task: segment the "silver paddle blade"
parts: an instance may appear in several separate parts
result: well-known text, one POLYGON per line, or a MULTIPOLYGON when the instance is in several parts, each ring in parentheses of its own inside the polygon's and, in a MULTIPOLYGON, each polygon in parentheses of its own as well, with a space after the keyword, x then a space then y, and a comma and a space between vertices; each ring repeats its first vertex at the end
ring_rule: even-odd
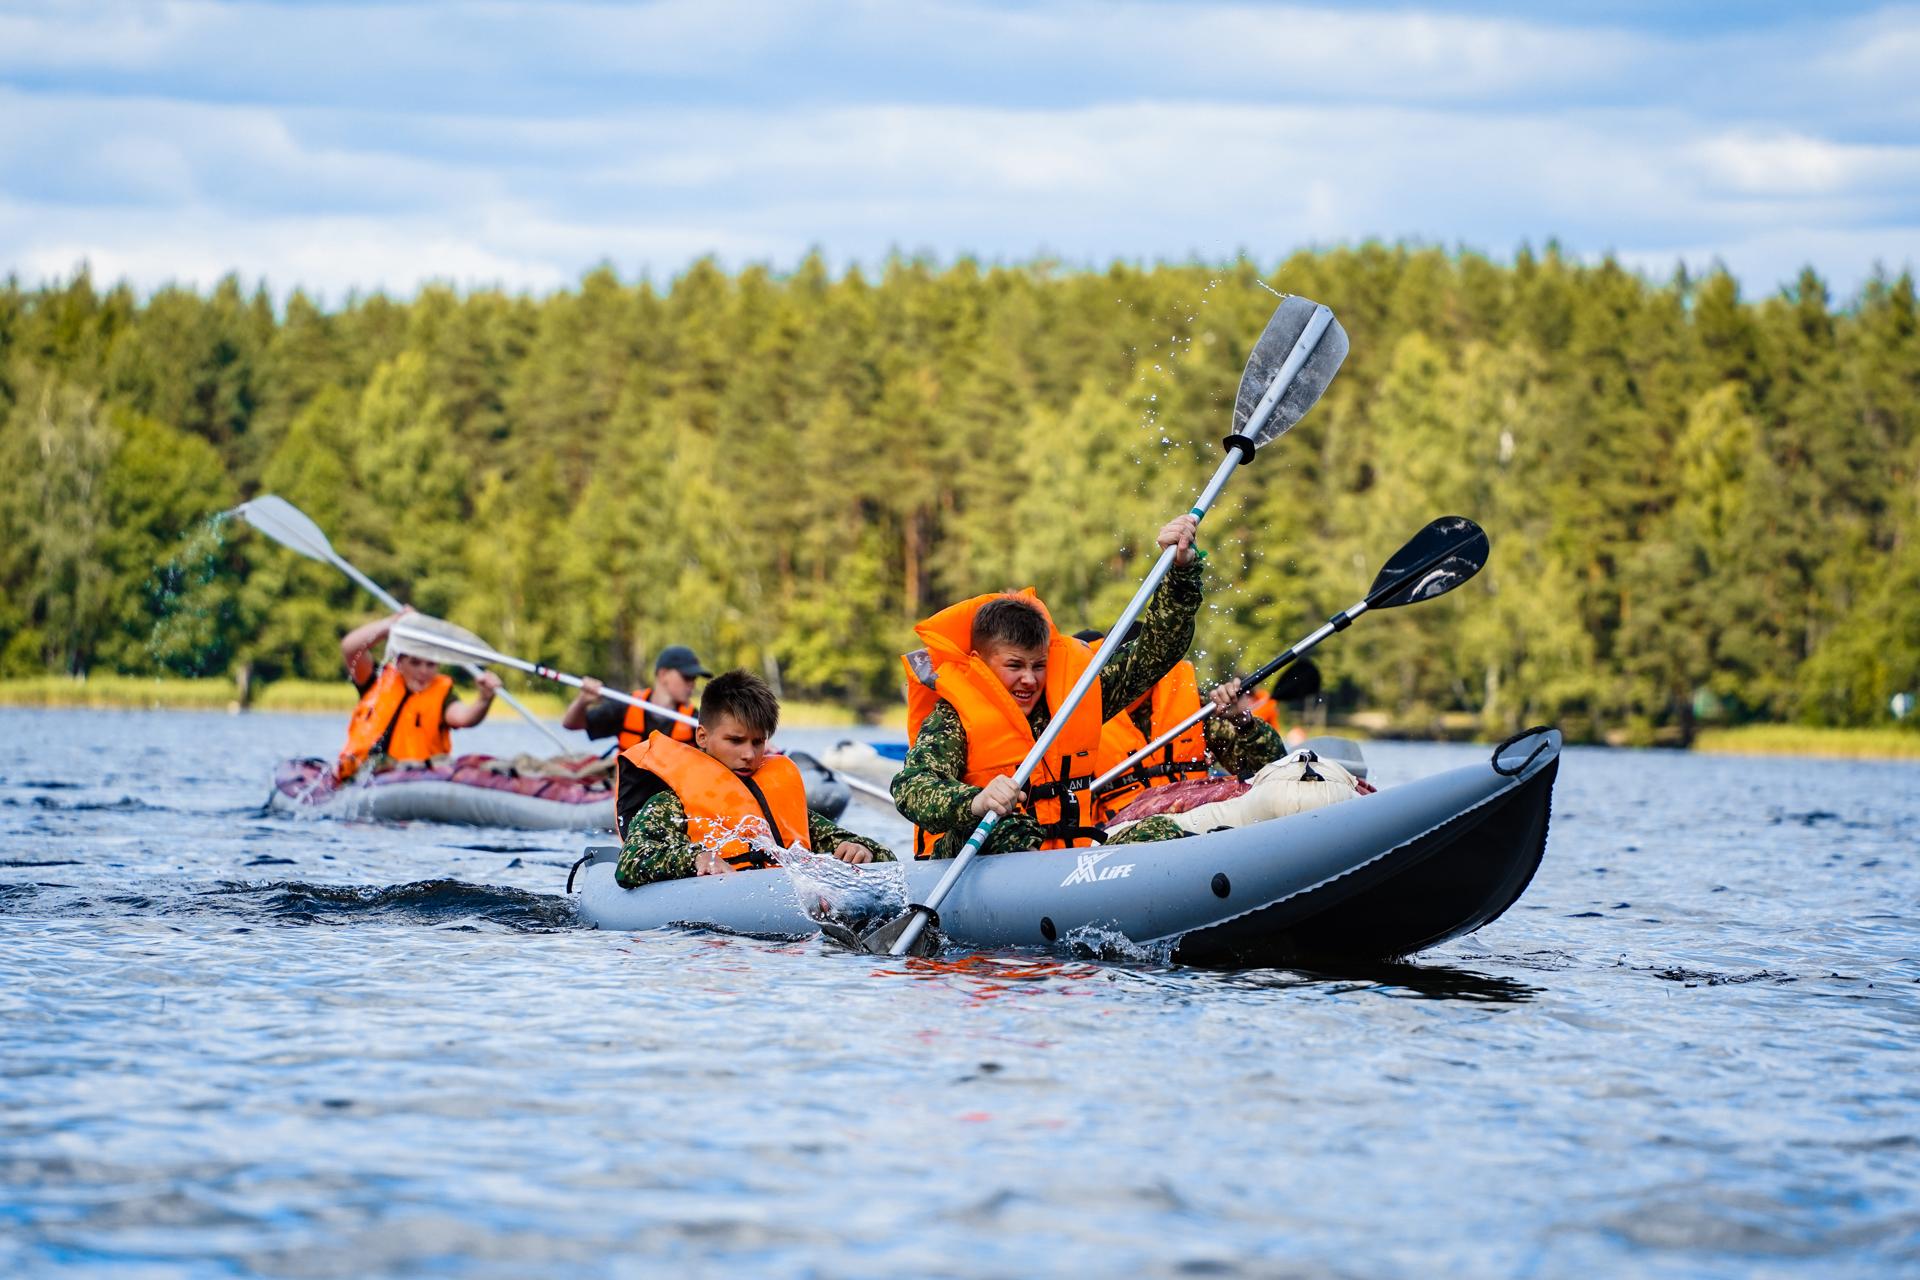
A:
POLYGON ((1289 429, 1317 402, 1337 372, 1349 350, 1348 336, 1327 307, 1297 295, 1282 300, 1250 353, 1239 386, 1234 415, 1234 433, 1252 439, 1256 446, 1263 446, 1289 429), (1276 389, 1275 380, 1285 376, 1286 382, 1276 389))
POLYGON ((398 656, 422 658, 443 665, 460 665, 486 660, 492 649, 474 633, 444 620, 420 614, 409 614, 404 621, 394 625, 388 633, 386 655, 389 660, 398 656))
MULTIPOLYGON (((895 944, 914 918, 914 912, 910 911, 904 915, 878 925, 863 934, 857 936, 843 926, 836 925, 830 930, 824 922, 822 928, 830 938, 854 950, 874 955, 889 956, 895 944)), ((908 954, 917 957, 926 958, 937 954, 943 942, 936 929, 931 924, 921 930, 908 954)))
POLYGON ((264 495, 232 509, 228 514, 239 515, 258 531, 282 545, 309 558, 332 562, 334 553, 328 540, 317 524, 297 508, 275 495, 264 495))

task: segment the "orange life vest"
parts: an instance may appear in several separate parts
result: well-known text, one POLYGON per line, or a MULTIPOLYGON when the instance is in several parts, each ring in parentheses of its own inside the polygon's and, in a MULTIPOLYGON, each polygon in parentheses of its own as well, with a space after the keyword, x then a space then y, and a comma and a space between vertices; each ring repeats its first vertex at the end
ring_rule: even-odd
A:
MULTIPOLYGON (((646 724, 647 711, 639 707, 628 706, 617 739, 617 750, 623 751, 641 744, 649 733, 646 724)), ((689 744, 695 741, 693 726, 680 721, 670 721, 671 728, 665 732, 673 740, 689 744)), ((695 710, 691 704, 679 703, 673 708, 682 715, 695 716, 695 710)), ((651 686, 633 691, 634 697, 644 702, 650 701, 651 686)))
POLYGON ((382 750, 392 760, 404 762, 422 762, 451 751, 450 734, 444 718, 445 706, 453 684, 451 677, 439 674, 422 692, 410 694, 397 667, 390 665, 383 667, 364 694, 351 717, 346 747, 337 759, 336 774, 343 781, 352 777, 376 750, 382 750))
MULTIPOLYGON (((908 673, 908 744, 915 742, 922 723, 938 702, 945 701, 960 718, 968 743, 968 760, 961 780, 976 787, 1015 772, 1035 743, 1031 724, 999 678, 971 648, 972 621, 979 608, 1003 593, 991 593, 954 604, 917 625, 915 631, 927 648, 902 657, 908 673)), ((1097 677, 1056 736, 1048 757, 1038 763, 1025 788, 1028 812, 1050 834, 1041 848, 1079 847, 1093 843, 1087 836, 1073 837, 1071 830, 1092 824, 1095 814, 1080 812, 1079 797, 1091 777, 1100 734, 1101 687, 1097 677)), ((1047 674, 1043 696, 1049 709, 1061 706, 1092 658, 1088 645, 1059 632, 1031 587, 1017 594, 1039 607, 1049 626, 1047 674)), ((915 828, 915 857, 930 858, 939 834, 915 828)))
POLYGON ((750 779, 743 778, 705 752, 655 731, 642 743, 621 753, 618 769, 636 768, 676 794, 686 812, 688 840, 716 851, 732 865, 742 869, 766 865, 766 857, 751 845, 752 836, 769 834, 784 847, 800 846, 811 849, 808 811, 803 777, 795 763, 784 755, 767 754, 750 779))
POLYGON ((1265 689, 1255 689, 1252 694, 1252 704, 1248 709, 1250 714, 1268 724, 1278 732, 1281 728, 1279 705, 1265 689))
MULTIPOLYGON (((1103 726, 1096 773, 1103 774, 1202 707, 1193 663, 1181 660, 1150 692, 1103 726), (1143 735, 1134 718, 1134 711, 1150 699, 1149 733, 1143 735)), ((1111 814, 1124 807, 1148 788, 1207 774, 1208 768, 1203 721, 1189 727, 1154 756, 1140 762, 1099 797, 1103 812, 1111 814)))

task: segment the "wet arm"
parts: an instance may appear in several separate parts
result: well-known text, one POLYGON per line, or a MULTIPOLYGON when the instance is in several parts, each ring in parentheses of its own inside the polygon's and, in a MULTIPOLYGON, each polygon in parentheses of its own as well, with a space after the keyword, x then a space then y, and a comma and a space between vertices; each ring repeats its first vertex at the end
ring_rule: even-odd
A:
POLYGON ((370 650, 384 638, 400 615, 396 614, 367 623, 348 632, 341 640, 341 654, 350 680, 357 686, 365 686, 373 677, 375 667, 370 650))
POLYGON ((671 791, 664 791, 651 797, 629 821, 615 877, 622 887, 633 888, 660 881, 691 877, 696 874, 695 850, 686 833, 687 820, 683 805, 671 791))
POLYGON ((1269 763, 1286 755, 1288 748, 1282 736, 1263 721, 1245 712, 1230 711, 1216 714, 1203 722, 1207 750, 1217 765, 1239 777, 1247 778, 1269 763))
POLYGON ((884 845, 873 839, 840 827, 822 814, 809 810, 809 835, 811 847, 817 853, 832 854, 842 842, 852 841, 868 849, 873 853, 875 862, 895 861, 895 855, 884 845))
POLYGON ((1204 595, 1204 560, 1197 559, 1189 565, 1173 567, 1143 611, 1138 634, 1120 648, 1101 673, 1103 720, 1113 718, 1154 687, 1187 653, 1193 642, 1194 620, 1204 595))
POLYGON ((451 728, 458 729, 472 728, 483 722, 489 714, 493 699, 492 693, 483 687, 473 701, 454 701, 450 699, 443 713, 446 724, 451 728))
POLYGON ((963 724, 951 707, 942 701, 925 719, 902 767, 891 782, 891 794, 900 813, 925 831, 940 832, 971 828, 975 821, 969 806, 979 789, 961 781, 969 751, 963 724))

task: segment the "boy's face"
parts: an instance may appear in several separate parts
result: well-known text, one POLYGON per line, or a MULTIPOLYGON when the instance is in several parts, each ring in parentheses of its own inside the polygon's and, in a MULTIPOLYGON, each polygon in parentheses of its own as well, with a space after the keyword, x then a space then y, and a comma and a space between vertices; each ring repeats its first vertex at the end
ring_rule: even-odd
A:
POLYGON ((675 703, 685 703, 690 701, 694 683, 694 679, 669 666, 656 669, 653 688, 675 703))
POLYGON ((410 655, 402 655, 397 658, 397 667, 409 692, 416 693, 424 691, 438 675, 438 665, 430 660, 410 655))
POLYGON ((734 716, 722 713, 711 722, 704 722, 696 728, 696 744, 704 751, 738 775, 749 776, 759 767, 767 753, 768 735, 743 723, 734 716))
POLYGON ((978 654, 1000 680, 1023 713, 1031 713, 1044 690, 1049 652, 1044 647, 1032 649, 1001 645, 992 645, 978 654))

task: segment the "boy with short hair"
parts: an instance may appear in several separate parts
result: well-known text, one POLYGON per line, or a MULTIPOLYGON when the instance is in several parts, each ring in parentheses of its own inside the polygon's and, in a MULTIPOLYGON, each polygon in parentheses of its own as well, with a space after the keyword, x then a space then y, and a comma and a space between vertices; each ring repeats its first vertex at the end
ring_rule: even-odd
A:
MULTIPOLYGON (((909 753, 891 788, 897 807, 916 826, 915 853, 918 858, 953 858, 989 809, 1002 813, 982 853, 1086 845, 1099 816, 1084 788, 1094 775, 1102 724, 1151 690, 1182 658, 1192 642, 1193 620, 1203 597, 1203 569, 1192 543, 1198 520, 1187 514, 1163 526, 1155 540, 1161 548, 1178 547, 1173 568, 1143 612, 1138 635, 1121 643, 1021 792, 1010 777, 1094 656, 1086 644, 1056 630, 1044 605, 1031 593, 998 593, 961 602, 922 622, 915 630, 927 647, 904 658, 909 674, 909 753)), ((1157 817, 1140 822, 1121 838, 1130 842, 1178 837, 1184 833, 1172 821, 1157 817)))
POLYGON ((616 816, 623 843, 615 878, 625 888, 698 875, 727 874, 771 863, 753 843, 753 836, 768 836, 783 847, 803 846, 853 864, 895 860, 883 844, 844 829, 807 807, 803 776, 789 758, 767 751, 779 717, 779 702, 763 679, 738 669, 712 679, 703 694, 694 744, 685 744, 657 731, 618 757, 616 816))

